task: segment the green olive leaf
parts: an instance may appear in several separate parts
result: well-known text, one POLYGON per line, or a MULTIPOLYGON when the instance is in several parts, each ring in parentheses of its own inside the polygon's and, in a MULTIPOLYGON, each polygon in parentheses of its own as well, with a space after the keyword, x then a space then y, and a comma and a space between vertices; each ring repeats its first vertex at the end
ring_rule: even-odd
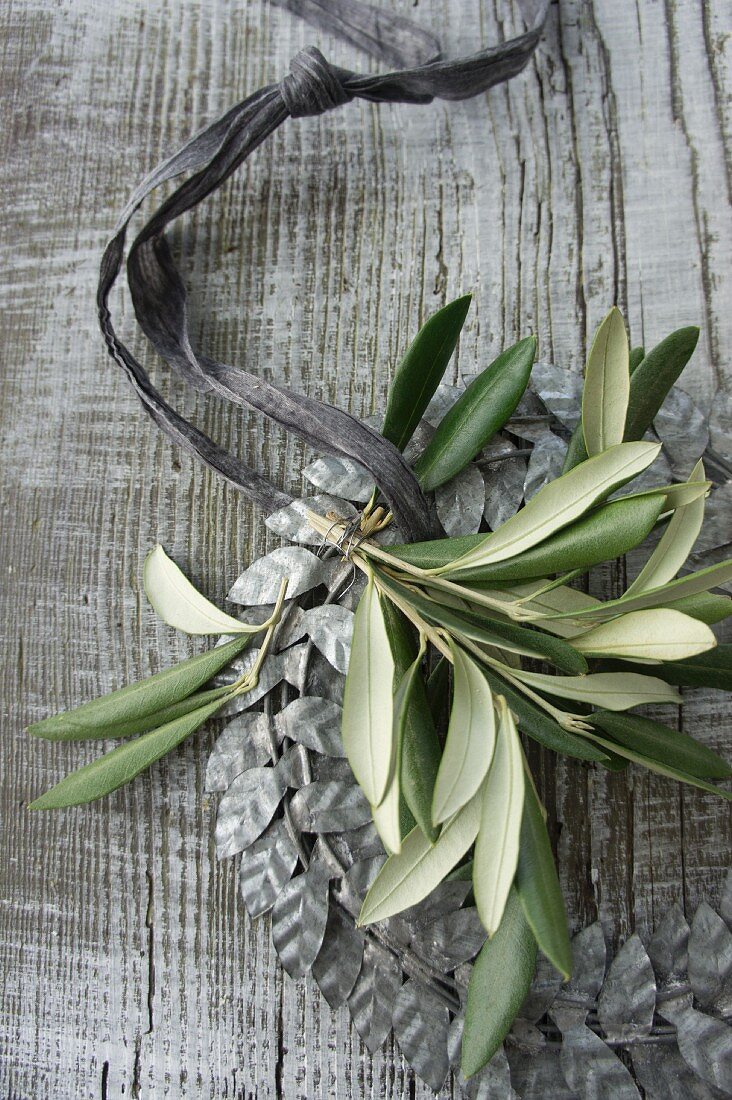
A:
MULTIPOLYGON (((645 565, 632 584, 626 589, 625 597, 654 589, 672 580, 686 561, 693 548, 703 524, 705 505, 705 495, 700 495, 690 503, 675 510, 661 539, 645 565)), ((694 468, 689 480, 691 482, 704 480, 704 467, 701 459, 694 468)))
POLYGON ((516 890, 510 892, 500 926, 493 938, 486 941, 473 966, 468 989, 462 1045, 462 1071, 466 1077, 471 1077, 485 1066, 501 1046, 529 990, 535 972, 537 945, 516 890))
POLYGON ((411 438, 440 382, 454 351, 471 303, 471 294, 450 303, 432 315, 422 327, 397 368, 389 393, 382 434, 402 451, 411 438))
POLYGON ((602 729, 613 740, 642 755, 702 779, 725 779, 732 775, 732 767, 713 751, 686 734, 643 716, 611 713, 601 710, 592 713, 587 719, 591 724, 602 729))
POLYGON ((613 656, 631 659, 636 658, 663 661, 679 660, 702 653, 716 645, 716 638, 707 625, 680 612, 663 608, 631 612, 609 622, 605 622, 574 638, 571 644, 587 656, 613 656))
POLYGON ((482 791, 481 822, 475 845, 473 867, 473 888, 479 915, 488 935, 492 937, 500 925, 518 863, 524 796, 524 774, 523 755, 514 719, 504 699, 497 696, 498 728, 493 756, 482 791))
POLYGON ((415 473, 424 490, 434 490, 452 478, 464 468, 511 416, 527 386, 536 351, 536 337, 529 337, 505 351, 472 381, 464 393, 444 417, 430 442, 415 465, 415 473))
POLYGON ((472 551, 439 570, 447 574, 504 560, 530 549, 575 521, 595 504, 648 467, 659 453, 660 444, 642 442, 619 444, 585 462, 579 467, 550 482, 532 497, 525 506, 472 551))
POLYGON ((589 456, 596 455, 623 441, 630 389, 629 350, 627 335, 622 315, 614 306, 598 328, 591 348, 586 368, 582 402, 582 426, 586 450, 589 456))
POLYGON ((235 658, 250 642, 250 637, 240 636, 228 642, 162 671, 142 681, 127 686, 72 710, 45 719, 30 726, 28 731, 34 736, 56 741, 122 737, 143 732, 160 724, 155 718, 161 714, 163 722, 187 713, 186 707, 174 713, 168 712, 188 698, 235 658))
POLYGON ((516 883, 516 889, 527 920, 540 949, 566 980, 570 979, 573 962, 566 911, 544 816, 531 781, 525 784, 524 802, 516 883))
POLYGON ((732 644, 722 644, 701 654, 681 660, 666 662, 654 669, 655 674, 672 684, 679 686, 698 687, 707 687, 719 690, 732 691, 732 644))
POLYGON ((693 502, 701 496, 706 497, 712 486, 712 481, 707 480, 703 481, 693 481, 676 483, 658 486, 636 493, 625 494, 621 499, 625 501, 636 501, 660 495, 664 496, 664 504, 662 508, 662 514, 673 511, 693 502))
POLYGON ((474 796, 487 774, 493 756, 495 740, 495 720, 491 690, 480 668, 462 649, 451 642, 449 647, 453 657, 453 699, 446 742, 435 784, 432 808, 432 820, 436 826, 451 817, 474 796))
POLYGON ((732 597, 708 592, 703 592, 669 602, 663 606, 680 611, 710 625, 721 622, 732 614, 732 597))
POLYGON ((378 592, 371 574, 354 617, 352 645, 344 692, 342 723, 342 736, 345 751, 355 777, 372 806, 378 806, 384 797, 396 765, 396 747, 393 737, 393 704, 392 689, 395 667, 378 592))
POLYGON ((28 809, 41 810, 64 808, 88 803, 108 795, 130 781, 182 742, 218 711, 226 700, 221 697, 134 740, 126 742, 68 776, 29 805, 28 809))
POLYGON ((623 711, 642 704, 669 704, 679 706, 683 701, 681 695, 662 679, 632 672, 601 672, 577 677, 546 675, 517 669, 514 674, 516 678, 543 693, 562 698, 584 702, 612 711, 623 711))
POLYGON ((631 349, 629 357, 629 369, 631 376, 643 360, 645 356, 645 349, 641 346, 631 349))

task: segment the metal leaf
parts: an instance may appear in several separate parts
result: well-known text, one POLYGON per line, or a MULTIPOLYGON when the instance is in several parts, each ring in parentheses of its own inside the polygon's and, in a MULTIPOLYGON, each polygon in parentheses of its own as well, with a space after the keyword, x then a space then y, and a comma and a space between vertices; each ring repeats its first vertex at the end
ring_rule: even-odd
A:
POLYGON ((674 474, 679 477, 687 477, 697 460, 702 456, 709 442, 709 430, 707 418, 685 392, 676 385, 670 390, 654 420, 654 430, 662 442, 674 474))
POLYGON ((504 1049, 500 1048, 491 1060, 476 1074, 467 1081, 460 1070, 462 1036, 465 1018, 459 1014, 451 1023, 447 1037, 448 1056, 458 1081, 462 1095, 471 1100, 518 1100, 518 1095, 511 1086, 511 1072, 504 1049))
POLYGON ((400 913, 399 917, 408 927, 413 937, 419 934, 434 921, 450 913, 460 909, 471 889, 471 882, 456 880, 449 880, 441 883, 422 901, 400 913))
POLYGON ((371 859, 379 855, 381 860, 385 859, 384 848, 372 821, 359 829, 340 834, 333 834, 329 839, 330 846, 336 853, 342 865, 349 867, 362 860, 371 859))
POLYGON ((638 935, 634 933, 620 949, 612 962, 598 1001, 598 1018, 607 1038, 611 1040, 627 1040, 647 1035, 651 1032, 656 1001, 656 984, 651 962, 638 935))
POLYGON ((435 504, 438 517, 447 535, 453 537, 476 533, 479 530, 483 514, 485 494, 485 484, 480 470, 475 464, 469 464, 453 478, 435 490, 435 504))
POLYGON ((261 834, 272 818, 284 793, 285 785, 276 769, 269 767, 255 767, 236 777, 220 802, 218 811, 215 836, 218 858, 224 858, 235 854, 252 844, 261 834))
POLYGON ((537 970, 528 994, 519 1011, 518 1018, 534 1023, 543 1017, 552 1005, 557 996, 562 985, 562 977, 546 958, 543 954, 539 953, 537 960, 537 970))
POLYGON ((581 417, 583 378, 581 373, 548 362, 538 361, 533 365, 531 380, 534 389, 548 410, 569 430, 573 431, 581 417))
POLYGON ((318 753, 335 757, 345 757, 340 734, 341 707, 328 699, 312 696, 306 696, 292 702, 276 715, 275 726, 282 734, 318 753))
POLYGON ((727 463, 732 464, 732 404, 730 400, 729 391, 720 387, 717 391, 711 405, 710 419, 709 423, 711 442, 714 449, 727 463))
POLYGON ((702 1007, 715 1010, 722 1016, 732 1012, 732 934, 724 921, 706 902, 702 901, 692 921, 688 947, 688 975, 695 997, 702 1007))
POLYGON ((407 445, 403 453, 406 460, 412 466, 423 450, 426 448, 434 434, 435 429, 428 421, 423 419, 418 425, 411 439, 407 445))
POLYGON ((439 916, 423 928, 418 930, 411 940, 411 946, 414 951, 446 973, 451 971, 461 964, 470 960, 478 953, 486 939, 486 932, 475 907, 469 907, 439 916))
POLYGON ((720 902, 720 913, 728 926, 732 928, 732 867, 730 867, 727 872, 720 902))
POLYGON ((367 940, 362 965, 353 989, 347 999, 347 1004, 357 1030, 369 1051, 375 1053, 388 1036, 392 1025, 392 1008, 401 983, 401 966, 393 954, 372 940, 367 940))
POLYGON ((640 1100, 640 1094, 628 1070, 601 1038, 583 1024, 578 1024, 563 1033, 563 1040, 560 1056, 561 1067, 568 1084, 582 1100, 640 1100))
POLYGON ((443 999, 431 988, 411 978, 399 989, 394 1003, 393 1016, 394 1032, 404 1057, 418 1075, 436 1092, 441 1088, 449 1072, 449 1063, 447 1043, 450 1020, 448 1009, 443 999))
MULTIPOLYGON (((283 655, 269 654, 265 660, 259 675, 256 687, 245 693, 237 696, 221 708, 219 714, 226 717, 235 715, 251 708, 281 682, 285 675, 287 665, 283 655)), ((214 683, 232 683, 252 667, 257 657, 257 651, 249 651, 232 664, 228 670, 215 679, 214 683)))
POLYGON ((318 650, 312 649, 306 642, 286 650, 282 655, 284 678, 304 696, 324 698, 342 705, 345 679, 322 655, 318 650), (303 684, 303 676, 307 677, 303 684))
POLYGON ((336 497, 325 494, 317 494, 313 496, 294 499, 290 504, 265 519, 266 526, 276 534, 292 542, 305 545, 322 545, 324 537, 311 527, 306 517, 308 510, 325 517, 328 513, 332 512, 347 520, 354 518, 358 513, 351 503, 340 497, 336 497))
POLYGON ((345 883, 358 899, 362 902, 386 858, 384 854, 379 855, 355 861, 344 877, 345 883))
POLYGON ((297 852, 287 830, 284 820, 276 820, 271 823, 259 839, 250 846, 241 861, 239 872, 239 885, 246 909, 251 917, 257 917, 268 911, 274 904, 281 890, 290 879, 297 863, 297 852))
POLYGON ((283 648, 296 642, 305 635, 309 636, 313 644, 339 673, 345 674, 348 668, 353 630, 353 612, 337 604, 330 604, 315 607, 305 611, 301 611, 299 616, 287 624, 280 644, 283 648))
POLYGON ((528 501, 545 485, 556 478, 561 474, 567 450, 567 444, 557 436, 547 430, 536 441, 529 461, 524 483, 524 499, 528 501))
POLYGON ((287 750, 276 765, 276 769, 284 784, 289 787, 298 789, 310 780, 311 769, 308 754, 302 745, 295 744, 287 750))
POLYGON ((309 759, 312 776, 311 781, 325 781, 336 780, 346 783, 354 783, 353 774, 346 759, 312 754, 309 759))
POLYGON ((306 871, 290 880, 279 893, 272 912, 272 940, 284 968, 291 977, 298 978, 304 976, 314 963, 323 942, 328 914, 329 871, 321 862, 314 860, 306 871))
POLYGON ((704 523, 694 548, 695 555, 699 555, 723 546, 728 546, 732 541, 732 482, 728 482, 712 491, 705 504, 704 523))
POLYGON ((688 963, 688 946, 690 929, 682 910, 675 903, 664 916, 648 943, 648 953, 657 977, 665 982, 677 981, 686 975, 688 963))
POLYGON ((635 1076, 645 1092, 646 1100, 715 1100, 720 1094, 701 1081, 684 1061, 676 1049, 666 1044, 661 1047, 640 1044, 632 1047, 632 1059, 635 1076))
POLYGON ((374 479, 365 468, 351 459, 325 456, 319 458, 303 470, 303 476, 317 488, 327 493, 361 503, 366 503, 370 498, 374 485, 374 479))
POLYGON ((523 499, 524 483, 527 466, 524 459, 519 457, 488 464, 484 469, 485 491, 484 516, 490 528, 494 531, 515 514, 523 499))
POLYGON ((357 828, 371 820, 371 807, 358 786, 352 781, 346 783, 336 780, 312 782, 302 787, 293 797, 291 803, 291 811, 298 828, 305 832, 328 833, 357 828))
POLYGON ((577 1094, 568 1086, 560 1065, 560 1046, 546 1046, 537 1052, 529 1051, 509 1046, 507 1050, 512 1082, 522 1100, 577 1100, 577 1094))
POLYGON ((312 968, 314 978, 329 1005, 332 1009, 337 1009, 344 1005, 353 988, 362 965, 364 946, 364 935, 357 929, 351 916, 347 914, 337 905, 331 903, 329 910, 323 943, 312 968))
POLYGON ((674 1015, 673 1021, 677 1029, 677 1042, 683 1059, 697 1075, 709 1084, 719 1089, 725 1095, 729 1096, 732 1079, 732 1028, 718 1020, 697 1011, 687 1005, 674 1015))
POLYGON ((447 413, 464 393, 464 387, 441 383, 437 388, 425 412, 424 417, 428 424, 436 428, 447 413))
POLYGON ((606 960, 606 948, 603 931, 599 921, 578 932, 572 941, 573 964, 572 979, 562 989, 550 1010, 550 1014, 562 1031, 584 1022, 588 1011, 593 1006, 604 980, 606 960))
POLYGON ((324 582, 324 569, 322 560, 303 547, 288 546, 277 549, 258 559, 238 577, 227 596, 229 601, 246 606, 272 603, 276 600, 282 579, 288 577, 287 599, 292 599, 324 582))
POLYGON ((244 714, 230 722, 220 735, 208 759, 205 782, 205 791, 210 792, 225 791, 237 775, 253 766, 262 766, 270 760, 271 750, 269 720, 262 714, 244 714))

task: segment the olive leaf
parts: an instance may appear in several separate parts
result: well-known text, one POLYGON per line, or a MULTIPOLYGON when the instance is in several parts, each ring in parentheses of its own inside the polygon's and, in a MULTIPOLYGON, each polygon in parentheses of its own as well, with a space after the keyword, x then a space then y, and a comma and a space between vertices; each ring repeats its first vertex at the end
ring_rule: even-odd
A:
POLYGON ((600 710, 593 712, 589 720, 598 726, 614 740, 646 757, 653 759, 699 778, 708 779, 724 779, 732 775, 732 767, 713 751, 681 731, 640 715, 618 714, 600 710))
POLYGON ((501 561, 531 548, 580 517, 594 504, 647 468, 660 451, 660 444, 640 442, 618 444, 547 485, 534 496, 519 513, 510 519, 496 532, 487 536, 482 544, 438 571, 442 574, 501 561))
POLYGON ((430 442, 415 465, 415 472, 422 487, 427 490, 433 490, 448 481, 468 464, 497 431, 501 429, 514 411, 527 385, 536 350, 536 337, 528 337, 501 354, 493 363, 478 375, 444 417, 430 442))
POLYGON ((629 371, 631 376, 643 360, 645 356, 645 349, 641 346, 632 348, 629 354, 629 371))
POLYGON ((454 351, 473 297, 468 294, 450 303, 438 311, 425 322, 398 366, 391 385, 381 434, 403 451, 423 416, 443 376, 454 351))
POLYGON ((650 610, 632 611, 608 622, 603 623, 572 639, 573 646, 586 656, 617 656, 630 659, 637 658, 664 661, 679 660, 699 654, 715 646, 716 638, 708 626, 680 612, 663 607, 650 610))
POLYGON ((582 404, 582 426, 586 450, 589 456, 596 455, 623 441, 630 389, 629 354, 628 340, 622 315, 614 306, 596 331, 586 367, 582 404))
POLYGON ((623 711, 635 706, 652 703, 678 705, 683 701, 681 695, 662 679, 633 672, 602 672, 574 677, 552 675, 516 670, 513 675, 522 682, 552 696, 585 702, 612 711, 623 711))
POLYGON ((707 496, 712 486, 712 482, 708 480, 700 481, 693 481, 661 485, 661 484, 634 493, 624 492, 621 499, 628 501, 637 501, 661 494, 664 498, 663 512, 669 512, 691 503, 701 496, 707 496))
POLYGON ((254 634, 266 629, 269 624, 247 624, 221 611, 198 591, 165 552, 159 543, 146 556, 143 571, 143 586, 148 599, 156 613, 169 625, 188 634, 254 634))
POLYGON ((498 714, 498 725, 493 756, 482 791, 480 828, 476 840, 473 867, 473 887, 478 911, 489 936, 493 936, 500 925, 518 863, 524 796, 524 772, 523 755, 514 719, 504 699, 497 696, 495 703, 498 714))
MULTIPOLYGON (((240 636, 228 642, 153 675, 142 681, 127 686, 84 704, 74 710, 60 713, 29 726, 29 732, 35 736, 57 741, 120 737, 146 732, 151 728, 186 714, 195 692, 235 658, 251 642, 248 636, 240 636)), ((199 700, 199 705, 212 701, 214 697, 199 700)))
POLYGON ((446 741, 435 784, 432 807, 432 820, 436 826, 451 817, 473 797, 483 781, 491 765, 496 737, 495 720, 491 690, 479 666, 458 646, 451 643, 450 648, 453 659, 454 680, 453 699, 446 741))
POLYGON ((732 643, 718 646, 701 654, 681 660, 665 663, 654 671, 668 682, 680 686, 709 687, 732 692, 732 643))
POLYGON ((396 765, 396 758, 393 734, 393 710, 392 687, 394 676, 394 663, 379 597, 372 574, 355 612, 351 653, 343 701, 342 734, 344 748, 355 777, 372 806, 378 806, 385 794, 396 765))
MULTIPOLYGON (((626 589, 625 596, 654 589, 672 580, 686 561, 693 548, 703 524, 705 505, 705 497, 701 494, 691 502, 676 509, 659 543, 645 565, 631 585, 626 589)), ((704 465, 700 459, 691 474, 689 482, 704 481, 704 465)))
POLYGON ((710 592, 703 592, 671 601, 664 606, 680 611, 709 625, 713 625, 722 621, 732 614, 732 597, 710 592))

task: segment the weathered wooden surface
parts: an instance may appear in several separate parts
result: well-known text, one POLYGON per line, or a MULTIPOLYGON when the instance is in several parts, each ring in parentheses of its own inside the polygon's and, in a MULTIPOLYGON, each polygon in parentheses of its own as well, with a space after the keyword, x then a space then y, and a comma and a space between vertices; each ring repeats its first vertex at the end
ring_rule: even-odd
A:
MULTIPOLYGON (((284 74, 290 56, 309 41, 356 69, 370 62, 261 1, 6 1, 0 8, 3 98, 2 157, 2 467, 3 701, 0 1093, 10 1097, 423 1097, 392 1045, 369 1058, 342 1012, 332 1015, 311 984, 284 980, 270 945, 267 923, 247 921, 237 897, 234 860, 218 866, 212 848, 212 804, 201 791, 209 734, 100 807, 32 818, 24 802, 97 749, 29 743, 24 723, 144 674, 196 648, 156 624, 138 588, 142 557, 161 539, 212 597, 221 598, 241 565, 270 542, 250 507, 158 435, 103 352, 92 308, 96 263, 117 211, 140 175, 187 134, 253 89, 284 74)), ((730 37, 723 0, 638 0, 636 5, 565 0, 551 8, 546 38, 527 74, 475 101, 418 108, 354 104, 339 113, 286 125, 231 183, 176 234, 196 295, 196 336, 221 354, 364 413, 382 405, 391 365, 424 314, 456 292, 472 289, 477 297, 456 367, 468 377, 506 342, 536 330, 544 357, 576 363, 591 330, 613 301, 626 311, 635 342, 655 340, 677 324, 701 323, 702 340, 685 385, 702 405, 729 399, 732 326, 732 223, 729 218, 730 37)), ((575 928, 600 915, 611 941, 648 928, 671 901, 716 900, 730 848, 730 815, 720 802, 637 772, 613 776, 546 759, 541 782, 559 823, 562 876, 575 928)), ((460 0, 404 0, 397 5, 440 32, 450 52, 512 33, 515 8, 508 0, 460 0)), ((253 419, 201 399, 195 411, 205 429, 296 485, 302 451, 253 419)), ((730 721, 718 699, 696 696, 683 720, 714 748, 729 747, 730 721)))

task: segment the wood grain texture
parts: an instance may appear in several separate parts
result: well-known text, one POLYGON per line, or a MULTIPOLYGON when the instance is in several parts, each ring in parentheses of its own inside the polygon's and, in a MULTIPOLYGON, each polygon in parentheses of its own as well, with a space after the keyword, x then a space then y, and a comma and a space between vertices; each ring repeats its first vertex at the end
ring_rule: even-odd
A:
MULTIPOLYGON (((275 544, 248 505, 156 432, 105 355, 94 318, 96 264, 117 212, 142 174, 189 133, 261 84, 280 77, 297 48, 316 41, 332 60, 365 70, 370 62, 263 2, 7 0, 0 7, 3 100, 0 313, 2 481, 2 810, 4 846, 0 919, 0 1092, 6 1097, 426 1098, 391 1042, 372 1059, 342 1012, 332 1014, 309 981, 294 983, 277 966, 266 921, 249 922, 237 897, 235 861, 216 864, 212 841, 213 802, 202 793, 209 733, 100 806, 47 817, 26 814, 24 802, 98 749, 30 742, 24 724, 149 672, 198 648, 155 622, 139 590, 142 559, 159 539, 215 600, 252 556, 275 544)), ((730 400, 732 336, 732 222, 729 217, 731 42, 723 0, 559 1, 536 59, 522 77, 471 102, 424 107, 351 105, 340 112, 287 124, 230 184, 173 235, 194 295, 194 337, 217 353, 363 414, 383 407, 390 370, 423 316, 450 296, 472 289, 476 298, 455 368, 468 379, 506 344, 534 330, 544 357, 576 365, 592 331, 614 301, 627 313, 634 343, 650 343, 678 325, 700 322, 703 334, 685 385, 701 405, 730 400)), ((537 753, 541 787, 554 814, 563 883, 574 928, 599 915, 611 942, 652 926, 671 900, 716 902, 732 839, 729 812, 720 801, 644 774, 606 775, 537 753)), ((186 394, 164 382, 208 433, 253 458, 283 484, 298 487, 302 447, 223 403, 186 394)), ((514 33, 516 6, 508 0, 459 0, 406 0, 394 4, 439 32, 450 53, 514 33)), ((732 724, 719 699, 697 692, 683 722, 714 748, 729 747, 732 724)), ((612 569, 597 583, 612 592, 620 579, 612 569)), ((130 310, 120 295, 126 334, 133 332, 130 310)))

